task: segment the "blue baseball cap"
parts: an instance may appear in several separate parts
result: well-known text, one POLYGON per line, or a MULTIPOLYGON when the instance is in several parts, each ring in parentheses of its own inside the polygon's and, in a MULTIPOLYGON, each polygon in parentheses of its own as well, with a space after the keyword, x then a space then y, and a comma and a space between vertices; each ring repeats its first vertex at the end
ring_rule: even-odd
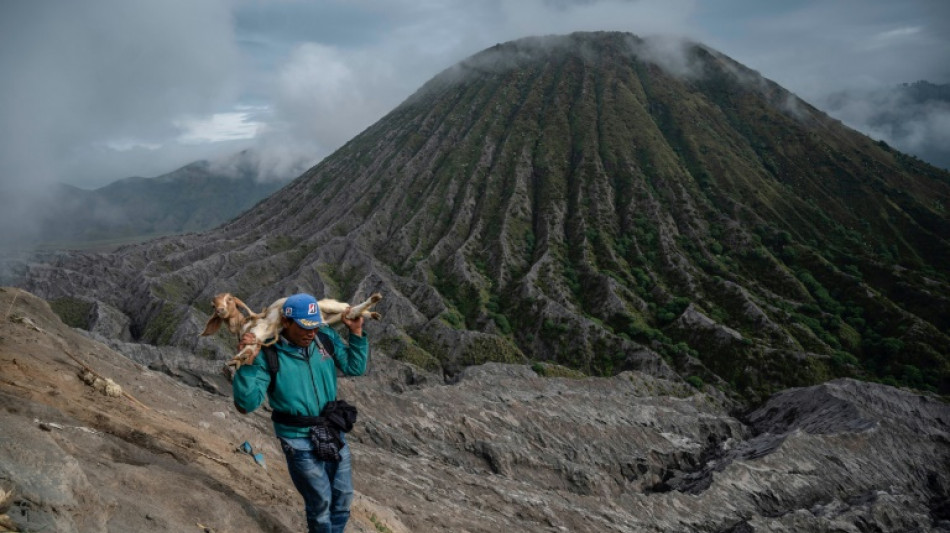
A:
POLYGON ((316 300, 312 295, 304 293, 299 293, 288 297, 283 306, 282 314, 284 317, 291 318, 302 328, 307 329, 315 329, 323 323, 321 314, 316 300))

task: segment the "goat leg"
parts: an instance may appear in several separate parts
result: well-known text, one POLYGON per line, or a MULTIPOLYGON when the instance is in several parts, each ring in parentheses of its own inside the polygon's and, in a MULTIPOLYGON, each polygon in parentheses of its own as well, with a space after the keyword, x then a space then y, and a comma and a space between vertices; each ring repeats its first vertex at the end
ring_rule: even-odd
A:
POLYGON ((354 319, 365 311, 369 308, 377 303, 382 299, 382 295, 379 293, 374 293, 369 299, 360 304, 356 306, 351 308, 349 313, 347 315, 347 319, 354 319))
POLYGON ((260 346, 260 344, 255 344, 247 345, 234 356, 231 360, 226 363, 228 367, 233 367, 236 372, 242 365, 252 365, 260 351, 259 347, 256 352, 251 349, 255 346, 260 346))

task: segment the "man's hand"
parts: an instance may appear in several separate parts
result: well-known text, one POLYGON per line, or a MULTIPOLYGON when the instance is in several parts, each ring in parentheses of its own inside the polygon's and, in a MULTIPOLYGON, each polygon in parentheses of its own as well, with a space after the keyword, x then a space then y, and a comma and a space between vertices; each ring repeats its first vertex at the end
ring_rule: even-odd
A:
POLYGON ((240 339, 238 346, 238 350, 239 352, 246 347, 250 346, 249 353, 248 357, 255 357, 259 353, 260 349, 260 344, 253 333, 245 333, 240 339))
POLYGON ((346 318, 352 309, 348 306, 342 314, 341 319, 344 324, 348 327, 351 333, 358 336, 362 336, 363 321, 364 321, 362 314, 353 319, 346 318))

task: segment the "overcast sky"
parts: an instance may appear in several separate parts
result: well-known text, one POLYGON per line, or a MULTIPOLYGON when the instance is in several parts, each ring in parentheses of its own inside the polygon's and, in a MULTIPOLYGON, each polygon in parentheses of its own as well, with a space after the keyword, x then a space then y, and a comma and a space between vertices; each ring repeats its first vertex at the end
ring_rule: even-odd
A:
MULTIPOLYGON (((699 41, 728 55, 820 107, 829 94, 849 88, 885 88, 921 79, 950 84, 950 0, 505 0, 258 0, 1 0, 0 13, 0 193, 21 194, 48 183, 61 182, 92 189, 124 177, 161 175, 194 160, 221 157, 252 146, 261 150, 263 168, 277 176, 300 172, 299 162, 312 165, 384 115, 436 73, 493 44, 533 35, 562 34, 580 30, 622 30, 642 36, 669 34, 699 41)), ((911 139, 884 139, 893 142, 950 142, 950 112, 922 118, 911 139)), ((850 126, 872 128, 861 122, 870 109, 853 106, 843 111, 850 126)), ((897 134, 878 130, 878 138, 897 134)))

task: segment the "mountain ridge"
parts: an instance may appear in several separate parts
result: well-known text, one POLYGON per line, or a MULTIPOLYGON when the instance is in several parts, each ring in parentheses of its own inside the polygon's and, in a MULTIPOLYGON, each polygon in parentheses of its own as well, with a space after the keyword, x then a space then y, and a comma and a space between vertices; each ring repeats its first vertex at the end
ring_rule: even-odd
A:
POLYGON ((401 105, 280 191, 230 222, 207 234, 160 239, 103 257, 62 255, 21 269, 23 286, 50 300, 102 302, 131 317, 130 336, 144 342, 175 345, 222 359, 232 348, 223 338, 195 340, 213 292, 234 292, 257 308, 298 289, 347 300, 382 290, 384 323, 372 326, 382 352, 452 376, 463 366, 487 361, 560 363, 596 375, 635 369, 689 381, 755 402, 784 387, 814 384, 839 375, 903 383, 944 393, 950 390, 948 286, 950 175, 853 131, 722 54, 691 42, 676 48, 624 34, 605 32, 522 40, 493 47, 435 77, 401 105))
POLYGON ((123 243, 141 241, 158 236, 207 230, 231 219, 286 184, 286 180, 262 180, 253 162, 253 155, 246 151, 233 157, 227 162, 196 161, 156 177, 132 177, 121 179, 94 190, 88 190, 65 184, 57 184, 51 193, 50 204, 58 207, 52 215, 41 216, 37 239, 44 248, 67 248, 113 246, 123 243))

